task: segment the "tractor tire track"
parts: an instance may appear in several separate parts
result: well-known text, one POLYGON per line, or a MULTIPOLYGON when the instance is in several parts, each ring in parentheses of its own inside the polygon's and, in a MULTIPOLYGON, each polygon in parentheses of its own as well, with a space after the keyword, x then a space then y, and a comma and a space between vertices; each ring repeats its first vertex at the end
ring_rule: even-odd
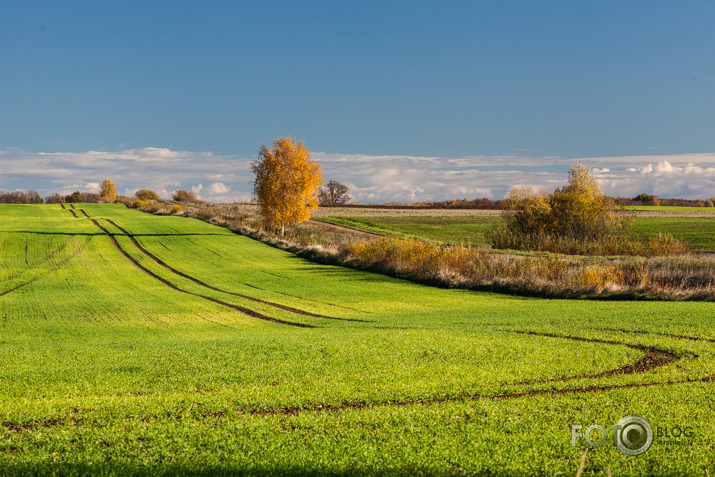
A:
MULTIPOLYGON (((310 403, 300 407, 278 407, 261 409, 244 407, 235 410, 239 412, 259 416, 274 416, 281 415, 290 416, 313 412, 339 412, 349 410, 359 410, 390 407, 407 407, 411 406, 486 400, 495 401, 523 398, 546 395, 556 396, 573 394, 592 393, 630 389, 703 383, 715 383, 715 375, 706 377, 676 381, 671 380, 661 382, 625 384, 606 386, 590 386, 583 388, 568 388, 552 390, 533 390, 514 393, 492 394, 464 394, 446 397, 396 401, 368 402, 347 401, 336 404, 310 403)), ((53 428, 65 425, 75 426, 81 422, 91 426, 95 424, 75 417, 61 418, 57 417, 43 420, 37 419, 21 422, 4 421, 0 423, 0 427, 4 428, 9 432, 33 431, 42 428, 53 428)), ((195 415, 203 419, 230 417, 231 412, 219 410, 195 415)))
POLYGON ((715 339, 690 336, 648 331, 629 330, 625 329, 609 328, 601 328, 600 331, 608 331, 625 333, 636 334, 648 334, 662 336, 679 339, 694 341, 704 342, 715 343, 715 339))
POLYGON ((27 282, 14 287, 4 292, 0 293, 0 297, 4 296, 8 294, 26 286, 32 283, 37 280, 37 278, 27 282))
MULTIPOLYGON (((48 271, 47 275, 39 276, 5 291, 0 293, 0 297, 4 296, 28 285, 42 278, 63 268, 69 261, 82 252, 88 241, 81 245, 78 250, 62 260, 56 263, 52 264, 52 269, 48 271)), ((51 259, 52 257, 66 248, 66 244, 58 252, 54 252, 37 264, 33 266, 28 267, 28 271, 36 269, 42 264, 51 259)))
POLYGON ((75 217, 73 218, 79 218, 76 214, 74 210, 70 209, 66 209, 75 217))
POLYGON ((90 217, 86 212, 84 209, 79 209, 86 218, 90 218, 90 217))
POLYGON ((110 219, 105 219, 103 219, 114 226, 129 238, 135 246, 139 250, 158 264, 173 273, 206 288, 223 293, 235 296, 251 301, 259 303, 301 315, 319 318, 343 321, 362 322, 365 320, 332 317, 313 313, 276 303, 221 289, 208 284, 196 278, 182 272, 170 266, 144 248, 136 239, 133 235, 110 219))
MULTIPOLYGON (((310 412, 338 412, 346 410, 355 410, 388 407, 404 407, 418 405, 426 405, 456 402, 487 400, 493 401, 522 398, 545 395, 557 396, 562 395, 603 392, 630 389, 700 383, 715 383, 715 376, 707 376, 702 378, 645 383, 622 384, 554 389, 541 389, 510 393, 494 394, 462 394, 453 396, 399 401, 389 401, 369 403, 348 401, 336 404, 326 404, 312 403, 299 407, 282 407, 263 409, 243 409, 243 411, 255 415, 267 416, 276 415, 295 415, 310 412)), ((205 417, 216 416, 216 413, 205 416, 205 417)))
POLYGON ((300 323, 291 322, 267 316, 252 310, 203 295, 191 292, 180 288, 163 278, 157 275, 143 266, 121 247, 114 236, 108 230, 102 226, 94 219, 90 218, 93 223, 109 237, 116 249, 138 268, 148 275, 170 288, 179 292, 204 299, 211 302, 228 307, 247 316, 279 324, 305 328, 315 328, 314 326, 300 323))
MULTIPOLYGON (((363 409, 394 406, 398 407, 435 404, 461 401, 513 399, 543 395, 563 395, 583 393, 595 393, 616 390, 698 383, 715 383, 715 375, 699 378, 694 378, 647 383, 616 384, 606 385, 591 385, 583 387, 570 387, 558 389, 536 389, 498 394, 463 393, 453 396, 397 401, 390 401, 370 403, 348 401, 336 404, 309 403, 300 407, 281 407, 269 409, 244 409, 245 412, 260 415, 292 415, 307 412, 337 412, 349 409, 363 409)), ((677 355, 661 349, 610 340, 605 340, 527 331, 501 330, 507 332, 588 342, 626 346, 646 352, 646 356, 636 363, 605 372, 573 377, 514 383, 510 385, 521 386, 540 383, 559 382, 575 379, 592 379, 623 374, 644 373, 680 359, 677 355)))
POLYGON ((645 355, 635 363, 604 371, 590 374, 521 382, 516 384, 521 385, 554 382, 562 382, 581 379, 593 379, 618 375, 642 373, 667 365, 681 359, 681 357, 672 353, 658 348, 615 341, 555 334, 534 332, 535 331, 514 331, 500 330, 505 332, 522 334, 545 337, 565 339, 586 342, 616 345, 619 345, 645 352, 645 355))

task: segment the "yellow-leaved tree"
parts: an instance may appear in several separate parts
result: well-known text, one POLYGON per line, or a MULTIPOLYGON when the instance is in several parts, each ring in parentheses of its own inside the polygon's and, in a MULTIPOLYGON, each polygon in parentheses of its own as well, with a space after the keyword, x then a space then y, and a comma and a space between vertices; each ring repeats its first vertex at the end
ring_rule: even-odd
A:
POLYGON ((311 214, 319 205, 318 195, 320 186, 323 182, 321 168, 318 163, 310 159, 310 154, 302 142, 289 137, 282 137, 274 140, 270 149, 262 144, 257 160, 252 162, 251 169, 255 175, 254 192, 259 204, 266 228, 276 231, 280 230, 284 236, 286 226, 308 220, 311 214))
POLYGON ((100 196, 100 200, 103 202, 115 202, 117 193, 116 189, 116 185, 109 178, 105 178, 101 185, 100 196))

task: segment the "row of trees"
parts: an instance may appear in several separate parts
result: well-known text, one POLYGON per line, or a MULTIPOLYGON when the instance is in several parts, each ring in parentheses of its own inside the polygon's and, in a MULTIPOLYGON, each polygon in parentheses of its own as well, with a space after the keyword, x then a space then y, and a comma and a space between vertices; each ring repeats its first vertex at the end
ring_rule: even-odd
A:
MULTIPOLYGON (((40 204, 44 203, 49 204, 72 203, 98 203, 102 202, 107 203, 115 202, 118 198, 116 186, 114 182, 107 177, 100 186, 100 193, 76 191, 67 195, 62 195, 57 193, 49 194, 43 199, 41 195, 35 190, 24 191, 4 192, 0 191, 0 203, 11 204, 40 204)), ((173 200, 180 202, 196 202, 197 200, 193 192, 182 189, 173 193, 173 200)), ((160 200, 159 196, 155 191, 148 189, 140 189, 135 194, 136 199, 145 201, 160 200)))

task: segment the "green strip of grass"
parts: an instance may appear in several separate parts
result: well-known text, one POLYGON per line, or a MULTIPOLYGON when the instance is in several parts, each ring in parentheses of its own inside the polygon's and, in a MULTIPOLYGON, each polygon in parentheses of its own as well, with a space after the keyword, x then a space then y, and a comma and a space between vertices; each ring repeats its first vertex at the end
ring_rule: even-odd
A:
MULTIPOLYGON (((357 229, 389 236, 408 236, 413 238, 457 244, 471 244, 475 246, 487 246, 485 234, 499 223, 502 218, 493 216, 483 217, 386 217, 327 217, 320 220, 357 229)), ((660 233, 667 233, 690 244, 694 250, 706 252, 715 250, 715 217, 636 217, 632 231, 637 237, 646 238, 656 236, 660 233)))

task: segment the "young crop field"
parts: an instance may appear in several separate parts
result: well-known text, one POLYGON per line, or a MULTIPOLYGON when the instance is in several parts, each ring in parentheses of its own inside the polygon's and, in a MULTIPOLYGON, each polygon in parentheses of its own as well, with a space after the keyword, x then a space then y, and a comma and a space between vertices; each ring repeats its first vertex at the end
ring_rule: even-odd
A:
MULTIPOLYGON (((575 475, 585 450, 585 475, 626 475, 711 475, 715 466, 715 374, 715 302, 549 300, 429 287, 372 273, 318 264, 196 219, 150 215, 115 204, 0 205, 0 475, 550 475, 575 475), (611 425, 632 414, 651 421, 654 439, 648 451, 631 457, 614 446, 611 425), (607 443, 594 449, 571 428, 598 425, 607 430, 607 443)), ((458 235, 475 234, 487 225, 464 222, 458 235)), ((418 228, 405 222, 397 232, 409 234, 418 228)), ((598 430, 590 440, 601 441, 598 430)))
POLYGON ((715 208, 709 207, 698 207, 676 206, 626 206, 626 209, 631 210, 650 212, 669 212, 692 213, 700 214, 705 213, 715 213, 715 208))
POLYGON ((365 217, 324 217, 319 220, 334 224, 383 235, 394 236, 404 236, 426 240, 439 241, 449 243, 456 243, 471 244, 475 246, 484 246, 488 243, 484 235, 501 221, 500 216, 437 216, 387 216, 365 217))
MULTIPOLYGON (((488 242, 485 235, 499 223, 502 218, 493 215, 477 216, 441 216, 437 210, 434 216, 358 216, 354 217, 336 216, 320 217, 321 221, 387 236, 403 236, 455 244, 470 244, 474 246, 487 246, 488 242)), ((656 236, 660 233, 667 233, 677 238, 685 240, 695 251, 711 252, 715 250, 715 214, 711 217, 702 214, 698 216, 668 216, 636 215, 632 230, 637 237, 646 238, 656 236)))

